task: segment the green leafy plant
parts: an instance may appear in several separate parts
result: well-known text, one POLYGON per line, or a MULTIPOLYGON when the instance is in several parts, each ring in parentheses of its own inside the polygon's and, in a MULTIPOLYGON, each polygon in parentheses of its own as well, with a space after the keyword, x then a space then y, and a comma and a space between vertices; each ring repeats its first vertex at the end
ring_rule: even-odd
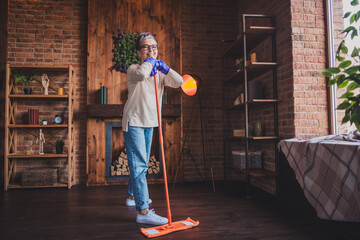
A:
MULTIPOLYGON (((358 28, 355 25, 360 18, 360 11, 356 12, 357 13, 347 12, 343 17, 344 19, 348 19, 350 24, 343 32, 345 35, 338 48, 336 54, 336 58, 338 61, 338 66, 325 69, 322 73, 325 77, 332 78, 329 82, 329 86, 336 84, 338 88, 343 88, 347 87, 346 93, 339 97, 345 100, 336 107, 340 110, 345 110, 345 115, 342 120, 342 124, 350 121, 350 124, 355 124, 356 128, 360 131, 360 94, 355 94, 354 90, 360 87, 360 67, 359 62, 360 58, 359 54, 360 50, 359 42, 360 43, 358 28), (348 35, 351 37, 351 41, 355 43, 354 47, 351 52, 346 44, 345 39, 348 35)), ((353 0, 350 5, 355 6, 359 5, 359 0, 353 0)))
POLYGON ((35 73, 29 73, 28 75, 23 73, 24 72, 16 72, 12 75, 15 77, 15 83, 23 82, 25 84, 26 88, 29 88, 29 84, 34 80, 35 80, 35 73))
POLYGON ((121 72, 126 73, 128 67, 133 64, 138 63, 140 62, 140 58, 137 54, 135 43, 139 33, 131 34, 128 32, 127 34, 123 33, 118 30, 118 33, 113 36, 114 44, 114 49, 112 50, 114 54, 113 59, 112 59, 115 63, 112 67, 111 69, 114 69, 121 72))

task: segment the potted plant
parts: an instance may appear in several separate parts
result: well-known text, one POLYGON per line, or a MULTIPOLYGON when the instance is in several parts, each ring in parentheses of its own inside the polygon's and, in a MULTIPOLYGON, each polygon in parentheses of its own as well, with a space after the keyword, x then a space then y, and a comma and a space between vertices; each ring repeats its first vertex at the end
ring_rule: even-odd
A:
POLYGON ((64 145, 64 141, 62 140, 57 140, 56 143, 56 153, 58 154, 62 154, 63 149, 64 145))
POLYGON ((32 73, 28 75, 26 75, 22 72, 17 72, 15 73, 14 74, 15 80, 15 84, 21 82, 23 82, 25 84, 26 88, 24 88, 24 94, 31 94, 32 89, 29 86, 30 82, 32 82, 35 78, 35 73, 32 73))
POLYGON ((43 125, 47 125, 47 123, 48 123, 46 119, 43 119, 42 122, 43 125))
MULTIPOLYGON (((360 130, 360 95, 357 90, 360 86, 360 64, 359 66, 360 57, 359 36, 356 24, 360 18, 360 11, 355 13, 349 12, 345 13, 343 19, 349 19, 350 24, 343 32, 345 35, 337 50, 336 57, 338 61, 338 67, 330 67, 321 73, 326 77, 331 79, 328 85, 330 86, 336 84, 338 88, 343 88, 347 87, 346 91, 340 98, 345 99, 342 103, 338 105, 337 109, 345 110, 345 115, 342 120, 342 124, 350 121, 350 124, 354 124, 359 132, 360 130), (351 38, 351 42, 355 44, 352 50, 347 47, 345 39, 349 35, 351 38)), ((356 6, 360 3, 356 0, 351 1, 351 6, 356 6)))

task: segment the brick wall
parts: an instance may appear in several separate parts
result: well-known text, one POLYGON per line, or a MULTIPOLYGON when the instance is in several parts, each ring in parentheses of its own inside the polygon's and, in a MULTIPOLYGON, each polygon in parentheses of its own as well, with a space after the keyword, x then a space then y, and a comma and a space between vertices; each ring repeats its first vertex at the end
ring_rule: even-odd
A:
POLYGON ((327 135, 329 132, 328 111, 327 86, 326 79, 322 76, 321 71, 325 68, 326 56, 325 21, 323 1, 318 0, 316 1, 311 0, 299 1, 291 1, 291 11, 292 41, 293 67, 294 71, 293 78, 294 83, 293 90, 294 106, 295 104, 294 114, 295 136, 300 137, 310 137, 318 135, 327 135))
MULTIPOLYGON (((76 172, 76 183, 85 182, 85 152, 86 126, 86 60, 87 26, 87 1, 75 0, 65 0, 61 1, 51 0, 11 0, 9 4, 8 47, 8 56, 7 60, 9 64, 61 65, 70 64, 74 66, 76 73, 76 97, 74 110, 75 118, 75 132, 76 160, 75 164, 76 172)), ((24 162, 19 162, 18 168, 27 167, 32 167, 38 164, 44 165, 49 164, 64 168, 64 161, 56 161, 49 163, 39 161, 34 163, 24 162)), ((35 140, 37 138, 26 134, 18 137, 19 150, 25 147, 23 145, 35 140)), ((24 106, 26 103, 18 104, 22 116, 21 110, 25 111, 30 105, 24 106)), ((51 103, 44 103, 41 107, 44 113, 48 111, 43 108, 51 107, 51 103)), ((45 134, 45 138, 52 137, 45 134)), ((45 149, 52 146, 45 145, 45 149)))
POLYGON ((7 53, 6 48, 7 50, 7 36, 6 32, 7 28, 7 23, 8 11, 7 13, 8 6, 8 2, 6 1, 1 1, 0 4, 0 64, 2 65, 6 63, 7 53))
MULTIPOLYGON (((221 41, 224 39, 234 39, 237 34, 237 16, 236 18, 237 1, 229 0, 222 1, 212 0, 208 1, 204 0, 185 0, 182 1, 181 30, 182 54, 182 69, 183 73, 197 74, 201 79, 200 92, 204 116, 203 117, 206 124, 214 174, 214 179, 223 179, 223 153, 222 102, 221 55, 221 41)), ((186 148, 188 152, 184 155, 183 161, 184 171, 184 180, 189 181, 200 180, 205 179, 210 180, 210 159, 207 153, 205 163, 203 157, 201 132, 200 109, 198 103, 198 95, 191 97, 183 95, 182 104, 182 109, 184 126, 183 137, 185 137, 193 103, 197 104, 194 111, 186 144, 186 148)))

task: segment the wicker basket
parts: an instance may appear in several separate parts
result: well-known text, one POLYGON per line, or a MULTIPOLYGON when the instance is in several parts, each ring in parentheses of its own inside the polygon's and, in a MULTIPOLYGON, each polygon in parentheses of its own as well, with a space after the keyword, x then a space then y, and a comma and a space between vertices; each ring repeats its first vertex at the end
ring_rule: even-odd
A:
MULTIPOLYGON (((250 160, 248 163, 249 163, 249 168, 252 169, 259 169, 263 168, 262 157, 262 153, 261 151, 257 151, 255 152, 249 152, 249 156, 250 160)), ((239 168, 244 169, 246 168, 246 164, 245 157, 246 153, 243 151, 232 151, 233 157, 233 166, 239 168)))
POLYGON ((27 186, 38 186, 53 185, 57 183, 58 181, 58 168, 30 168, 32 169, 27 169, 22 172, 22 185, 27 186))

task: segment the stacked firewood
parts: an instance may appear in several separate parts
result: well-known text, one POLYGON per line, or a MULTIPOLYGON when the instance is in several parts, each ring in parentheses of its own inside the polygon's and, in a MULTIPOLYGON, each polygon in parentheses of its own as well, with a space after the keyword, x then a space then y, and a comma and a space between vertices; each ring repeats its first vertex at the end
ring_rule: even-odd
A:
POLYGON ((148 174, 156 174, 160 172, 160 162, 156 160, 155 156, 151 156, 148 163, 148 174))
MULTIPOLYGON (((111 171, 111 176, 119 176, 130 175, 129 167, 128 162, 126 151, 124 150, 116 160, 112 162, 111 171)), ((151 156, 148 163, 148 174, 158 174, 160 171, 160 162, 156 160, 155 156, 151 156)))
POLYGON ((114 161, 113 162, 111 168, 111 176, 115 176, 116 175, 120 176, 125 175, 130 175, 130 173, 128 163, 127 155, 125 151, 123 151, 118 158, 114 161))

